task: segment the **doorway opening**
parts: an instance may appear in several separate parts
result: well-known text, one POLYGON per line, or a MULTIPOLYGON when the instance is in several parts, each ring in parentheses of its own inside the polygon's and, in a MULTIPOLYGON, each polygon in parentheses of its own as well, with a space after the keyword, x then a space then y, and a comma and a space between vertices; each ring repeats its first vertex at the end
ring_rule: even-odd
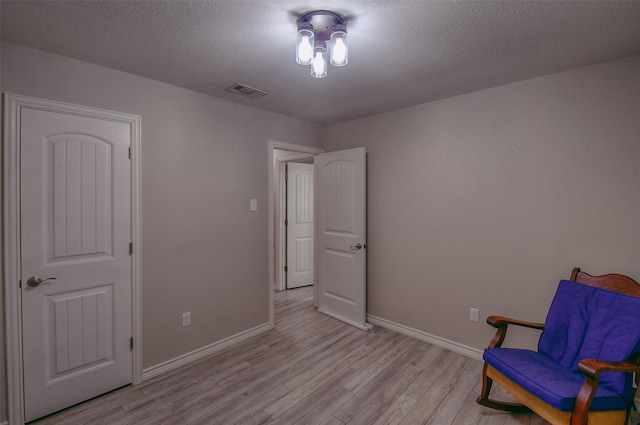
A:
POLYGON ((269 163, 269 308, 270 325, 274 327, 274 308, 273 291, 302 286, 307 286, 315 283, 315 271, 313 267, 315 263, 313 244, 314 225, 312 223, 310 237, 308 221, 315 216, 315 203, 313 193, 313 177, 315 173, 315 156, 325 151, 323 149, 274 141, 269 141, 268 157, 269 163), (294 207, 297 201, 291 199, 287 194, 287 187, 294 187, 306 196, 311 198, 302 198, 302 205, 303 209, 301 229, 293 229, 291 215, 287 213, 288 207, 294 207), (297 180, 299 184, 287 184, 286 176, 288 164, 296 164, 292 168, 301 168, 300 176, 297 180), (309 165, 313 167, 311 175, 309 165), (289 258, 288 254, 292 254, 293 259, 289 258), (296 275, 293 280, 291 275, 296 275))
POLYGON ((281 177, 284 181, 284 189, 280 193, 279 223, 283 223, 279 239, 283 242, 279 248, 278 263, 275 268, 281 272, 276 284, 276 290, 285 290, 314 285, 314 171, 313 156, 309 154, 308 158, 283 162, 281 177), (280 264, 281 260, 285 264, 280 264))

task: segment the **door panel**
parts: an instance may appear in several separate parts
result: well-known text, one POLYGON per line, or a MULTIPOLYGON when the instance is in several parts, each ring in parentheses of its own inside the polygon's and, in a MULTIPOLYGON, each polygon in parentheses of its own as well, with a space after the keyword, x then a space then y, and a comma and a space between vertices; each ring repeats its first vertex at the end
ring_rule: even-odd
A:
POLYGON ((325 249, 325 290, 326 296, 335 298, 347 303, 355 306, 356 302, 357 286, 358 282, 354 278, 353 264, 356 263, 354 254, 329 249, 325 249))
POLYGON ((52 385, 59 381, 81 375, 93 369, 110 365, 114 362, 113 327, 112 307, 113 303, 113 285, 107 285, 101 287, 46 296, 45 315, 51 318, 48 331, 48 345, 45 351, 45 362, 48 363, 49 373, 46 385, 52 385))
POLYGON ((111 212, 113 204, 111 165, 113 154, 111 144, 91 136, 76 134, 62 134, 47 139, 43 171, 47 182, 44 187, 49 217, 49 222, 46 228, 49 242, 46 246, 48 263, 100 257, 112 259, 113 227, 111 212))
POLYGON ((361 148, 325 153, 317 156, 318 166, 317 182, 318 196, 318 257, 318 310, 365 330, 371 326, 366 323, 366 150, 361 148))
POLYGON ((129 346, 132 329, 131 304, 131 259, 128 248, 131 238, 131 168, 128 152, 131 141, 131 129, 128 124, 70 114, 24 108, 21 117, 21 253, 23 346, 25 417, 29 421, 130 383, 132 379, 132 356, 129 346), (54 279, 33 287, 25 283, 32 276, 54 279))
POLYGON ((288 266, 286 285, 288 289, 304 286, 313 285, 314 277, 314 164, 307 164, 289 163, 287 172, 288 176, 287 183, 287 268, 288 266))

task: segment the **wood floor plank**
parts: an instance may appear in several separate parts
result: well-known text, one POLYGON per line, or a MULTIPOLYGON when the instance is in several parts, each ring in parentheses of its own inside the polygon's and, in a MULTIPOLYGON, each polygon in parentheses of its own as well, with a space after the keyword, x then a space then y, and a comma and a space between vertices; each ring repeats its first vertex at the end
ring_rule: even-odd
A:
POLYGON ((171 398, 166 398, 162 397, 154 402, 149 403, 128 411, 126 417, 113 422, 113 425, 127 425, 130 423, 152 423, 166 416, 170 416, 176 414, 186 411, 198 411, 204 406, 209 406, 224 397, 224 390, 217 385, 211 384, 211 385, 199 387, 198 389, 191 389, 186 392, 174 393, 171 398))
POLYGON ((335 410, 349 400, 354 394, 342 388, 340 388, 334 394, 323 401, 312 410, 295 423, 295 425, 320 425, 326 422, 335 410))
POLYGON ((365 385, 361 387, 351 388, 345 385, 345 389, 351 390, 355 395, 352 399, 332 415, 346 423, 348 423, 361 412, 364 408, 369 409, 369 404, 377 401, 382 404, 387 404, 388 400, 385 399, 385 389, 389 391, 386 395, 390 396, 396 392, 401 393, 418 375, 422 371, 418 368, 410 364, 419 354, 421 349, 415 346, 410 346, 402 355, 396 358, 383 370, 365 385))
POLYGON ((367 340, 367 345, 370 349, 362 358, 352 364, 352 368, 361 371, 369 367, 383 355, 391 351, 399 344, 408 339, 407 336, 396 333, 377 333, 376 336, 370 336, 367 340))
POLYGON ((414 399, 419 400, 428 389, 436 382, 439 377, 448 367, 455 357, 455 354, 447 350, 442 350, 438 351, 434 351, 435 357, 430 364, 430 367, 425 370, 409 387, 405 392, 406 395, 414 399))
MULTIPOLYGON (((398 425, 404 418, 417 402, 417 401, 401 393, 393 402, 371 425, 398 425)), ((473 422, 469 422, 470 425, 473 422)))
POLYGON ((245 362, 241 362, 236 365, 232 365, 224 371, 218 371, 215 375, 206 374, 193 376, 190 380, 183 377, 182 381, 175 382, 173 386, 163 386, 153 391, 148 391, 145 395, 134 400, 125 402, 122 407, 125 412, 130 412, 156 408, 159 402, 166 406, 176 401, 186 398, 190 398, 207 392, 211 395, 223 392, 223 388, 216 383, 216 380, 224 378, 225 376, 247 368, 249 364, 245 362))
MULTIPOLYGON (((111 425, 119 421, 123 421, 126 417, 126 413, 120 408, 116 407, 99 415, 93 416, 87 419, 86 416, 83 420, 77 421, 72 422, 79 425, 111 425)), ((70 422, 66 421, 55 422, 57 423, 65 425, 70 422)))
POLYGON ((446 351, 445 349, 434 345, 429 345, 425 350, 423 354, 416 360, 415 365, 423 370, 431 367, 434 361, 438 358, 437 355, 446 351))
MULTIPOLYGON (((272 405, 265 409, 265 412, 273 417, 276 417, 301 400, 305 398, 318 387, 323 385, 336 376, 347 376, 351 379, 355 371, 349 368, 351 362, 358 358, 366 350, 366 346, 361 346, 344 357, 340 355, 334 357, 330 357, 327 362, 317 369, 323 370, 314 370, 313 376, 308 376, 302 384, 293 388, 291 392, 272 405)), ((296 380, 296 385, 299 381, 300 380, 296 380)), ((306 370, 303 374, 307 374, 306 370)), ((286 385, 290 388, 293 387, 286 385)))
POLYGON ((219 385, 224 388, 229 388, 242 386, 245 382, 252 382, 256 379, 264 378, 264 374, 275 371, 276 373, 288 364, 282 362, 284 358, 291 364, 295 364, 308 356, 314 352, 313 348, 308 346, 301 347, 296 345, 290 345, 270 351, 272 355, 262 358, 252 359, 251 366, 225 378, 220 381, 219 385))
POLYGON ((481 376, 474 372, 468 369, 463 371, 459 378, 455 380, 454 386, 438 406, 433 414, 425 424, 429 425, 449 424, 453 423, 465 401, 468 397, 475 384, 481 379, 481 376))
MULTIPOLYGON (((479 421, 479 425, 504 425, 506 421, 511 414, 506 412, 487 408, 483 408, 481 420, 479 421)), ((492 394, 498 399, 506 401, 514 401, 513 397, 510 396, 503 388, 498 385, 494 384, 492 390, 492 394)))
POLYGON ((342 349, 352 341, 358 339, 364 341, 365 332, 352 326, 348 326, 332 334, 326 335, 321 341, 314 345, 316 352, 316 356, 311 356, 307 359, 307 363, 314 364, 319 357, 324 358, 328 355, 330 355, 342 349))
POLYGON ((410 425, 425 424, 436 410, 439 405, 451 390, 471 359, 456 354, 454 358, 441 375, 439 375, 437 380, 417 402, 401 423, 401 425, 410 425))
POLYGON ((269 420, 269 415, 268 415, 263 411, 261 411, 254 415, 239 423, 239 424, 244 425, 261 425, 265 423, 269 420))
POLYGON ((275 385, 268 381, 253 389, 254 391, 245 393, 240 396, 235 398, 221 406, 193 419, 189 420, 189 425, 195 425, 228 424, 233 423, 246 422, 253 416, 258 414, 267 406, 271 404, 289 392, 289 389, 281 384, 275 385))
POLYGON ((509 414, 505 412, 491 409, 486 409, 482 414, 478 425, 504 425, 505 421, 509 414))
MULTIPOLYGON (((369 425, 377 420, 385 412, 410 384, 414 381, 422 370, 414 365, 410 365, 399 372, 394 371, 391 376, 384 378, 389 382, 380 382, 380 390, 375 393, 366 403, 363 399, 361 406, 364 405, 359 411, 348 423, 351 425, 369 425)), ((374 380, 370 384, 377 384, 374 380)), ((365 393, 362 390, 358 395, 365 393)))
POLYGON ((368 367, 362 371, 350 382, 344 387, 350 391, 357 392, 382 372, 389 364, 393 363, 396 359, 404 354, 406 350, 415 345, 416 341, 411 339, 405 339, 405 340, 386 353, 380 358, 374 362, 368 367))
POLYGON ((217 422, 212 423, 214 424, 223 425, 237 425, 249 423, 263 423, 269 420, 271 417, 264 412, 264 408, 274 402, 281 397, 288 393, 289 389, 279 384, 277 387, 266 393, 248 405, 217 422), (260 421, 256 418, 262 418, 260 421))
POLYGON ((459 425, 478 424, 481 422, 483 414, 490 409, 480 409, 476 407, 477 405, 475 401, 481 391, 482 387, 481 378, 472 383, 472 388, 467 397, 461 404, 456 417, 451 423, 451 425, 459 425))
POLYGON ((354 327, 351 332, 344 335, 340 338, 333 340, 332 344, 321 347, 323 348, 315 347, 317 350, 311 355, 303 359, 303 363, 309 366, 314 365, 321 361, 328 356, 340 351, 344 352, 355 349, 359 346, 366 344, 368 338, 366 333, 354 327))
POLYGON ((344 423, 335 418, 331 416, 327 418, 321 425, 344 425, 344 423))
POLYGON ((304 370, 304 366, 299 364, 290 365, 283 363, 274 368, 263 370, 263 374, 248 379, 228 388, 224 388, 220 397, 212 399, 205 405, 196 406, 182 413, 182 417, 189 423, 196 421, 202 416, 207 415, 214 415, 219 409, 223 409, 226 404, 231 403, 237 398, 249 398, 253 396, 258 396, 278 386, 282 385, 283 382, 300 373, 304 370))
POLYGON ((525 413, 513 413, 508 415, 505 419, 504 425, 530 425, 531 420, 533 415, 525 413))
MULTIPOLYGON (((125 414, 121 407, 121 403, 116 400, 107 400, 105 395, 88 401, 50 416, 48 416, 37 421, 38 425, 55 425, 59 424, 72 425, 85 425, 89 420, 98 419, 104 416, 112 416, 117 417, 125 414)), ((140 391, 131 391, 132 386, 122 390, 128 394, 140 394, 140 391)))
MULTIPOLYGON (((275 293, 275 329, 224 349, 205 358, 134 386, 125 387, 32 423, 36 425, 334 425, 411 425, 427 423, 431 425, 546 425, 545 421, 532 414, 511 415, 475 404, 475 397, 479 394, 482 363, 381 327, 363 331, 317 312, 312 306, 313 287, 275 293)), ((509 397, 498 387, 495 391, 499 397, 509 397)))
MULTIPOLYGON (((342 391, 344 385, 356 372, 348 368, 344 368, 341 373, 337 373, 321 383, 305 397, 301 399, 295 399, 291 401, 294 402, 282 408, 270 415, 275 419, 269 421, 264 425, 290 425, 295 423, 303 418, 311 411, 318 407, 324 401, 333 397, 336 392, 342 391)), ((267 414, 269 409, 264 409, 267 414)))

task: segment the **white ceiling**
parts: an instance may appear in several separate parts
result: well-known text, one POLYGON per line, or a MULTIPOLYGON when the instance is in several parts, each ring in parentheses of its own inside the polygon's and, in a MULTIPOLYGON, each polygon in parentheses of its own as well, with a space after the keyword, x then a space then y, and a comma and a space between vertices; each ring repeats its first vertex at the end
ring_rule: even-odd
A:
POLYGON ((406 107, 481 89, 640 53, 640 1, 603 2, 599 1, 484 1, 334 0, 116 1, 2 1, 0 6, 2 39, 169 83, 218 97, 322 124, 326 124, 406 107), (327 79, 313 79, 308 69, 295 63, 296 16, 313 9, 331 9, 348 18, 349 64, 341 68, 330 67, 327 79), (236 81, 268 91, 268 96, 253 100, 223 91, 236 81))

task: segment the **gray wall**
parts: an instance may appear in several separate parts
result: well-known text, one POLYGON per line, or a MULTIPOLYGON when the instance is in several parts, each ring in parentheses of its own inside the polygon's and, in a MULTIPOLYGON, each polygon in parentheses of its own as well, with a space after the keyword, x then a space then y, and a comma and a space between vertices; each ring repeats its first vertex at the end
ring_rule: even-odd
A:
POLYGON ((142 271, 143 367, 147 368, 262 324, 268 323, 267 180, 268 155, 267 143, 269 139, 312 146, 320 146, 322 130, 319 126, 284 116, 237 104, 144 78, 9 43, 2 43, 2 91, 135 114, 142 116, 142 271), (186 311, 192 312, 192 326, 181 327, 181 314, 186 311), (249 212, 249 198, 258 198, 258 212, 249 212))
MULTIPOLYGON (((369 153, 369 284, 368 309, 370 314, 478 349, 486 345, 492 333, 482 321, 490 313, 536 321, 543 319, 558 280, 566 277, 575 264, 592 273, 619 272, 640 278, 640 56, 629 58, 490 89, 372 117, 330 126, 324 129, 324 146, 328 151, 365 145, 369 153), (480 308, 481 323, 469 322, 469 307, 480 308)), ((267 322, 267 139, 321 147, 323 129, 305 122, 232 103, 151 80, 4 42, 0 86, 3 91, 142 115, 142 232, 144 368, 152 366, 267 322), (194 318, 191 327, 181 328, 180 314, 190 309, 194 318), (248 198, 258 198, 259 212, 249 213, 248 198)), ((531 345, 534 337, 528 334, 513 341, 531 345)))
MULTIPOLYGON (((617 272, 640 278, 640 56, 620 60, 493 88, 397 111, 330 126, 326 129, 324 147, 328 151, 366 145, 368 158, 368 312, 376 316, 474 348, 485 348, 493 331, 483 320, 491 313, 542 322, 559 280, 568 277, 574 265, 594 274, 617 272), (469 307, 480 308, 480 323, 469 322, 469 307)), ((512 342, 533 345, 534 338, 525 331, 512 342)))

